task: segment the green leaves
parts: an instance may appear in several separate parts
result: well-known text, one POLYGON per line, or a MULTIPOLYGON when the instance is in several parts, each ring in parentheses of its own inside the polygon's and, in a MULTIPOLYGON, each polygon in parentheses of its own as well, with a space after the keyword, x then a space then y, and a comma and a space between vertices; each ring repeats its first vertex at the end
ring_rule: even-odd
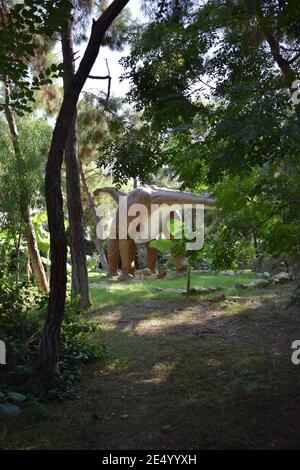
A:
POLYGON ((152 130, 145 122, 140 125, 130 125, 126 128, 120 129, 118 135, 114 135, 106 140, 99 148, 99 157, 97 163, 99 167, 105 167, 109 166, 114 179, 114 183, 118 184, 122 184, 127 182, 130 177, 138 177, 142 182, 147 181, 150 175, 155 173, 163 165, 164 156, 161 146, 160 135, 152 130))
MULTIPOLYGON (((10 401, 17 402, 23 402, 26 398, 24 395, 16 392, 10 392, 6 393, 0 392, 0 416, 4 421, 8 419, 13 420, 17 419, 20 413, 20 408, 10 401)), ((7 432, 7 428, 4 422, 0 419, 0 441, 5 439, 7 432)))
MULTIPOLYGON (((33 74, 30 69, 35 57, 39 52, 41 38, 50 40, 55 32, 59 30, 62 24, 67 20, 72 5, 68 0, 44 1, 33 0, 26 2, 16 4, 4 11, 5 17, 5 27, 0 28, 0 72, 1 76, 7 77, 7 80, 14 92, 10 103, 13 109, 21 116, 31 111, 31 103, 34 101, 33 92, 39 89, 44 85, 52 83, 52 79, 61 76, 62 70, 61 66, 54 65, 49 68, 48 73, 42 72, 39 76, 35 75, 31 78, 33 74)), ((0 107, 3 107, 3 102, 0 107)))
POLYGON ((159 240, 154 240, 149 243, 149 246, 153 248, 155 248, 162 252, 168 251, 173 248, 174 248, 174 242, 170 240, 165 239, 161 239, 159 240))

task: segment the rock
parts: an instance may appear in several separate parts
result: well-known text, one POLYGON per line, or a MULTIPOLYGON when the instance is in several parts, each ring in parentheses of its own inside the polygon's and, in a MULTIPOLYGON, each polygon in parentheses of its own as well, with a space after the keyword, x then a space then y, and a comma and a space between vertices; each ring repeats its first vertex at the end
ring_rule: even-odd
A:
POLYGON ((169 425, 167 425, 163 427, 162 430, 164 432, 170 432, 171 430, 171 426, 169 425))
POLYGON ((132 281, 134 278, 135 277, 131 274, 122 274, 118 277, 118 281, 121 282, 132 281))
POLYGON ((280 273, 274 276, 273 277, 273 282, 276 284, 283 284, 288 282, 294 279, 294 278, 293 274, 289 273, 280 273))
POLYGON ((199 295, 208 294, 216 291, 216 288, 193 288, 193 286, 190 290, 190 293, 193 295, 199 295))
POLYGON ((270 280, 271 276, 272 275, 268 272, 263 272, 262 274, 261 272, 261 277, 264 279, 270 280))
POLYGON ((219 291, 221 291, 225 290, 225 288, 221 286, 217 286, 217 287, 196 288, 192 287, 189 292, 193 295, 200 295, 207 294, 219 291))
POLYGON ((234 287, 238 289, 247 289, 248 287, 248 285, 246 284, 240 283, 236 283, 234 287))
POLYGON ((221 302, 226 300, 226 296, 225 294, 221 294, 221 295, 214 297, 210 299, 209 298, 209 302, 221 302))
POLYGON ((145 269, 138 270, 136 273, 139 275, 147 276, 151 276, 152 274, 152 272, 150 268, 143 268, 145 269))
POLYGON ((166 292, 179 293, 183 293, 187 292, 183 289, 177 288, 168 288, 163 290, 166 292))
POLYGON ((151 290, 155 292, 160 292, 164 290, 165 289, 163 289, 159 287, 152 287, 151 290))
POLYGON ((270 284, 271 283, 267 280, 265 279, 261 279, 259 280, 255 280, 248 284, 248 287, 253 288, 265 288, 269 286, 270 284))

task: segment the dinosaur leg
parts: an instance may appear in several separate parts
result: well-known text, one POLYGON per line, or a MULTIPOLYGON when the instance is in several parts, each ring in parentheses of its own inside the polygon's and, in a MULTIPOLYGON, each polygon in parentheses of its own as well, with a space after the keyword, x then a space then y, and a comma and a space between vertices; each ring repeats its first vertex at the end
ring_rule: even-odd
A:
POLYGON ((119 246, 122 263, 122 274, 119 279, 121 280, 125 280, 127 279, 129 274, 134 274, 134 262, 136 250, 136 246, 134 241, 131 239, 126 239, 122 240, 119 240, 119 246))
POLYGON ((118 268, 120 252, 119 251, 119 240, 117 239, 109 239, 108 242, 108 262, 109 266, 108 277, 112 277, 118 275, 118 268))
POLYGON ((147 246, 147 258, 148 268, 151 269, 152 272, 155 272, 156 268, 157 258, 158 260, 159 251, 155 248, 150 247, 148 243, 147 246))
POLYGON ((187 268, 187 262, 185 258, 185 257, 173 254, 172 253, 172 258, 176 268, 176 275, 178 275, 183 272, 186 272, 187 268))

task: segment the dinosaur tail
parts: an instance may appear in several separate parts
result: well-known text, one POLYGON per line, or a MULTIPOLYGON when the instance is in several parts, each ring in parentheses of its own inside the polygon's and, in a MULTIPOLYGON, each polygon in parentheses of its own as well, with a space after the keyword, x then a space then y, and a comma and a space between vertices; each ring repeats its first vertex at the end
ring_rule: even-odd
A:
POLYGON ((103 187, 105 188, 100 188, 94 191, 93 195, 96 196, 97 196, 100 194, 107 194, 111 196, 118 205, 119 203, 119 197, 122 196, 127 196, 127 194, 123 192, 117 190, 116 188, 112 187, 103 187))
POLYGON ((203 204, 206 208, 215 209, 215 201, 211 198, 202 195, 198 196, 192 193, 188 192, 183 192, 171 190, 163 189, 162 191, 158 190, 157 194, 153 194, 152 198, 152 202, 156 204, 163 204, 163 203, 171 205, 172 204, 177 204, 181 205, 186 204, 203 204))

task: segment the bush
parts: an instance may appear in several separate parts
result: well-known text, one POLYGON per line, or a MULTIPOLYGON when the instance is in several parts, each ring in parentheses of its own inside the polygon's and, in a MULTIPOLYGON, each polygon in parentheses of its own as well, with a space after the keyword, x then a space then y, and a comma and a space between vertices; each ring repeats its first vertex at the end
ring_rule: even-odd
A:
POLYGON ((4 385, 2 392, 8 391, 12 388, 27 394, 53 399, 60 399, 72 396, 74 392, 71 387, 75 380, 79 378, 82 364, 93 359, 103 357, 105 348, 94 343, 92 336, 99 330, 99 325, 91 323, 81 316, 81 312, 76 306, 77 299, 66 302, 65 317, 62 324, 60 361, 59 366, 59 373, 52 377, 47 384, 41 382, 39 367, 39 347, 40 335, 47 304, 47 296, 41 294, 28 282, 17 285, 1 280, 0 285, 0 326, 1 338, 6 344, 7 364, 0 369, 0 380, 4 385))

